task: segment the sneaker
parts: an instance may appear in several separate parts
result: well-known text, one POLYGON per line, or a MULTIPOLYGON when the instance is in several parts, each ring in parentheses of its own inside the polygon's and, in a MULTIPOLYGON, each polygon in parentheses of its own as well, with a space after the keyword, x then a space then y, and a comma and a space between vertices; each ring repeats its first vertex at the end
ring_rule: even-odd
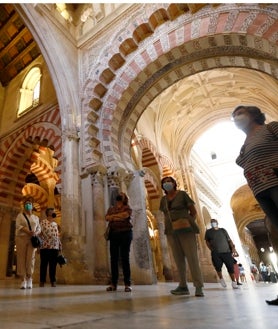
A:
POLYGON ((190 295, 190 293, 188 289, 188 287, 182 287, 178 286, 176 289, 169 291, 172 293, 170 294, 177 295, 190 295))
POLYGON ((242 285, 242 283, 238 282, 237 281, 237 285, 242 285))
POLYGON ((269 305, 274 305, 278 306, 278 296, 277 299, 269 301, 270 300, 266 300, 266 303, 269 305))
POLYGON ((233 289, 237 289, 240 287, 238 287, 236 282, 234 280, 232 283, 232 287, 233 289))
POLYGON ((220 280, 221 287, 222 286, 224 288, 228 287, 227 286, 225 281, 222 277, 220 280))
POLYGON ((24 279, 21 283, 20 288, 21 289, 26 289, 27 283, 24 279))
POLYGON ((28 279, 27 280, 27 289, 32 289, 32 279, 30 278, 28 279))
POLYGON ((204 297, 204 293, 203 292, 202 287, 196 287, 195 296, 198 297, 204 297))

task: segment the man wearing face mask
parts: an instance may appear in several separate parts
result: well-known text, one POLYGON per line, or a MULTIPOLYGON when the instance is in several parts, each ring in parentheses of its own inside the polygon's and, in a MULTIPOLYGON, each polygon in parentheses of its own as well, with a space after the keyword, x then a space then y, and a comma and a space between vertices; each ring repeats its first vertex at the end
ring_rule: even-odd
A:
POLYGON ((23 211, 18 214, 16 218, 16 237, 17 259, 17 274, 22 279, 20 287, 22 289, 32 289, 32 276, 34 271, 35 261, 35 255, 36 249, 32 245, 31 240, 31 236, 40 234, 41 229, 38 217, 32 213, 33 207, 33 198, 29 196, 25 196, 23 200, 23 211), (28 218, 31 227, 30 231, 26 217, 28 218))
POLYGON ((180 279, 178 287, 170 291, 174 295, 190 295, 187 283, 186 272, 186 259, 189 266, 192 277, 193 284, 195 287, 195 297, 204 297, 203 288, 203 279, 200 267, 196 237, 196 233, 189 224, 188 228, 177 231, 173 231, 173 222, 181 218, 185 218, 189 215, 194 219, 196 219, 197 212, 193 201, 185 191, 179 190, 177 189, 177 185, 175 179, 171 177, 164 177, 161 181, 161 187, 165 193, 160 202, 160 210, 164 213, 165 225, 165 232, 168 243, 172 251, 173 255, 178 271, 180 279))
POLYGON ((220 284, 225 288, 226 284, 222 274, 222 267, 224 263, 226 267, 232 281, 232 289, 238 289, 236 278, 234 272, 234 257, 239 256, 232 241, 227 232, 224 228, 219 228, 217 219, 211 219, 211 228, 206 231, 205 236, 205 240, 208 247, 211 251, 211 257, 213 265, 215 269, 220 280, 220 284))
MULTIPOLYGON (((235 162, 244 169, 244 175, 251 190, 272 226, 271 231, 278 232, 278 122, 275 121, 265 124, 266 117, 257 106, 248 106, 240 105, 235 108, 232 115, 235 125, 246 134, 246 139, 235 162)), ((273 301, 267 301, 269 304, 278 305, 278 298, 273 301)), ((277 239, 276 234, 271 234, 271 239, 277 239)))
POLYGON ((41 223, 41 231, 42 245, 40 249, 40 287, 44 287, 46 281, 47 269, 49 266, 49 276, 52 287, 56 287, 56 277, 57 257, 59 252, 62 248, 61 243, 59 236, 59 232, 57 223, 55 222, 56 214, 54 211, 54 208, 47 208, 45 212, 46 217, 41 223))

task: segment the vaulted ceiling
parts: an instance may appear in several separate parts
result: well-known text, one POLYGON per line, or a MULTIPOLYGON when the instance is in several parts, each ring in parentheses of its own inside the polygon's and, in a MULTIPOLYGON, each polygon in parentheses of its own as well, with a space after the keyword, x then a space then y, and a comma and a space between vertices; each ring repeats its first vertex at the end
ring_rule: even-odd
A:
POLYGON ((30 32, 26 27, 21 19, 15 10, 14 5, 7 3, 5 4, 0 4, 0 82, 3 87, 7 86, 10 81, 20 72, 36 58, 40 55, 40 51, 30 32))
MULTIPOLYGON (((209 107, 217 105, 219 109, 231 107, 231 100, 238 102, 244 100, 249 102, 255 100, 259 103, 267 96, 269 100, 273 100, 277 86, 277 82, 270 77, 255 71, 249 72, 245 69, 231 69, 233 68, 207 71, 187 78, 169 88, 154 101, 149 107, 142 117, 142 122, 155 119, 158 123, 157 113, 157 109, 163 105, 159 112, 160 122, 159 126, 163 129, 163 133, 164 137, 170 140, 174 139, 178 140, 177 133, 184 130, 180 127, 184 123, 186 118, 196 122, 204 116, 204 111, 209 107), (167 126, 167 130, 162 128, 167 126), (248 79, 249 83, 245 84, 248 79)), ((12 4, 4 3, 0 5, 0 82, 3 87, 7 86, 11 80, 41 54, 39 49, 32 35, 25 25, 12 4)), ((253 225, 251 229, 254 235, 260 234, 261 226, 253 225)), ((191 12, 197 11, 203 4, 197 5, 191 4, 190 7, 191 12)), ((181 144, 185 144, 182 135, 180 136, 181 144)), ((221 118, 221 111, 214 114, 221 118)), ((73 10, 78 9, 74 6, 73 10)), ((207 117, 205 121, 209 121, 207 117)))

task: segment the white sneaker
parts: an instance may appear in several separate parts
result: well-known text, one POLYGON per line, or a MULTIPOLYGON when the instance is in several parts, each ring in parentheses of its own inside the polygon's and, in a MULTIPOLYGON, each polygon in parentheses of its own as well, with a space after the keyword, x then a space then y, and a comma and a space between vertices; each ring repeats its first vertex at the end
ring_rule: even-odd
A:
POLYGON ((225 280, 222 278, 221 277, 220 282, 221 286, 225 288, 227 287, 225 280))
POLYGON ((30 278, 28 279, 27 280, 27 289, 32 289, 32 279, 30 278))
POLYGON ((21 283, 20 288, 21 289, 26 289, 27 283, 24 279, 21 283))
POLYGON ((238 283, 233 281, 232 284, 232 288, 235 289, 239 289, 238 285, 236 284, 238 283))

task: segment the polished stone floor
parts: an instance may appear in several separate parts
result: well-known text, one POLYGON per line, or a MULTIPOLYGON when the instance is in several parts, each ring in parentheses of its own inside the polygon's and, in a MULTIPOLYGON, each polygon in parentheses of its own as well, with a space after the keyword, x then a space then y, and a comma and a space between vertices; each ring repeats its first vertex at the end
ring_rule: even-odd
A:
POLYGON ((269 329, 278 328, 278 306, 270 306, 265 303, 265 299, 275 299, 278 292, 278 284, 252 283, 246 283, 237 290, 233 290, 229 284, 227 288, 223 288, 218 284, 205 284, 205 298, 195 297, 192 284, 189 285, 191 296, 173 296, 168 291, 176 287, 176 283, 160 283, 156 285, 134 286, 132 293, 126 293, 120 285, 118 292, 105 292, 105 286, 81 285, 59 285, 55 288, 48 285, 42 288, 35 284, 33 290, 19 290, 17 280, 0 281, 0 329, 47 329, 51 328, 78 329, 103 329, 111 328, 118 329, 122 328, 131 329, 178 329, 182 328, 195 329, 205 328, 210 329, 226 328, 269 329))

